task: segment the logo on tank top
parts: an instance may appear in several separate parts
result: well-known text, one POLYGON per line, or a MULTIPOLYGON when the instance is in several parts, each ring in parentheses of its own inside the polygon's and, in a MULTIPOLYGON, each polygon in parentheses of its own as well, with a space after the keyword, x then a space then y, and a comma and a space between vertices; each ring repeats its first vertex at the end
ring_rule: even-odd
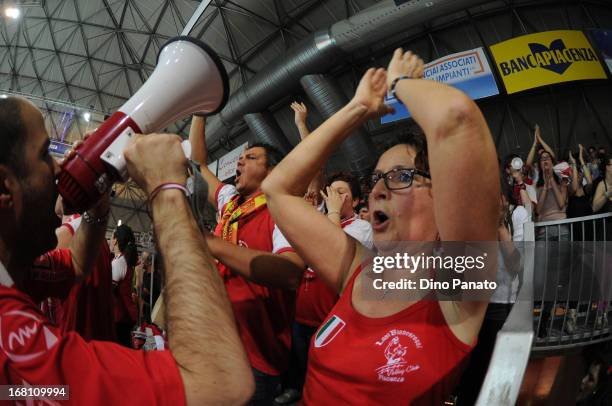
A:
POLYGON ((322 347, 328 344, 339 334, 346 324, 339 316, 333 315, 319 330, 315 338, 314 344, 316 348, 322 347))
POLYGON ((375 345, 381 348, 384 356, 386 360, 386 364, 376 369, 379 381, 390 382, 404 382, 406 373, 412 372, 420 369, 420 365, 411 364, 405 359, 410 358, 410 351, 423 349, 419 338, 411 332, 404 330, 397 330, 393 329, 380 338, 380 340, 376 341, 375 345))
POLYGON ((5 313, 0 316, 0 350, 5 353, 8 358, 15 362, 26 362, 36 358, 45 353, 57 344, 58 340, 54 333, 45 326, 40 318, 31 313, 19 310, 13 310, 5 313))

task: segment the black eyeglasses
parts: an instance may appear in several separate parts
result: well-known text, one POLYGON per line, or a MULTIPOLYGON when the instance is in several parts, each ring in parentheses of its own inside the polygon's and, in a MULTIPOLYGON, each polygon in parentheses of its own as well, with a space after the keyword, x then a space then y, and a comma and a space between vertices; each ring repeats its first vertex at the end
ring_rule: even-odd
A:
POLYGON ((431 179, 430 175, 428 172, 413 168, 396 168, 384 173, 377 172, 372 174, 369 180, 369 187, 371 191, 379 180, 383 179, 386 187, 390 190, 398 190, 407 188, 411 186, 415 175, 419 175, 423 177, 431 179))

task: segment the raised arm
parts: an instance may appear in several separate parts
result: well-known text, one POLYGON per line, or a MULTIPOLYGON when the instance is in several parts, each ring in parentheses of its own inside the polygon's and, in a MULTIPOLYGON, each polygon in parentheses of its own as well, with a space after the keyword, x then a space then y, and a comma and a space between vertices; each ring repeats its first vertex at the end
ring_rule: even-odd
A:
MULTIPOLYGON (((304 140, 310 134, 310 130, 308 129, 306 121, 308 113, 307 108, 303 102, 299 103, 294 101, 291 105, 291 108, 294 112, 294 120, 299 132, 301 140, 304 140)), ((324 182, 323 166, 312 180, 308 186, 306 193, 306 198, 312 201, 313 205, 317 206, 322 202, 320 192, 324 186, 325 180, 324 182)))
POLYGON ((553 192, 558 206, 560 210, 565 209, 567 205, 568 190, 568 186, 563 180, 561 184, 557 184, 554 179, 550 181, 551 188, 553 192))
POLYGON ((576 193, 579 189, 578 180, 578 173, 577 164, 575 158, 574 158, 572 153, 570 150, 569 155, 569 160, 572 172, 570 186, 569 191, 572 196, 576 194, 576 193))
POLYGON ((307 266, 295 252, 288 251, 276 254, 244 247, 226 241, 207 233, 206 238, 212 255, 234 272, 253 282, 267 287, 294 290, 298 288, 301 280, 302 274, 307 266))
POLYGON ((605 191, 604 183, 605 179, 598 183, 593 199, 592 206, 593 213, 595 213, 602 209, 602 208, 610 198, 612 202, 612 190, 605 191))
POLYGON ((525 165, 532 169, 534 161, 535 160, 536 148, 538 144, 540 129, 538 124, 535 125, 534 136, 534 140, 531 148, 528 154, 527 159, 525 163, 525 165))
POLYGON ((388 110, 382 100, 386 90, 385 69, 369 69, 362 79, 352 100, 295 147, 264 181, 261 187, 268 199, 268 207, 278 226, 302 259, 313 268, 326 283, 338 292, 342 290, 352 264, 356 258, 356 242, 303 199, 302 194, 312 179, 341 143, 351 132, 370 118, 388 110))
POLYGON ((584 148, 581 143, 580 145, 579 143, 579 159, 582 170, 587 183, 585 187, 590 194, 593 182, 592 176, 589 168, 586 164, 584 160, 584 148))
POLYGON ((191 144, 191 159, 200 164, 200 171, 204 179, 208 184, 208 199, 209 203, 216 207, 216 203, 215 194, 221 182, 208 168, 207 163, 208 157, 208 153, 205 136, 205 130, 206 118, 202 116, 194 115, 192 119, 189 136, 189 140, 191 144))
POLYGON ((553 150, 544 140, 541 135, 541 131, 538 125, 536 128, 536 135, 537 139, 540 144, 544 149, 546 151, 550 154, 553 159, 556 159, 556 156, 553 150))
MULTIPOLYGON (((252 371, 239 337, 226 291, 208 249, 204 238, 197 226, 183 192, 177 189, 161 190, 151 202, 152 215, 161 255, 164 260, 166 286, 165 290, 166 318, 170 347, 180 371, 185 389, 187 403, 191 405, 210 404, 235 404, 246 403, 252 394, 254 386, 252 371), (219 390, 219 388, 233 388, 230 390, 219 390)), ((125 152, 129 173, 148 195, 160 184, 170 182, 186 185, 186 163, 180 144, 180 137, 173 135, 150 135, 146 137, 137 137, 125 152)))
MULTIPOLYGON (((454 241, 495 241, 497 237, 497 220, 499 212, 499 200, 500 190, 496 149, 485 119, 475 103, 459 90, 432 80, 412 79, 398 80, 395 90, 397 98, 406 106, 423 130, 427 139, 429 161, 433 187, 434 214, 441 240, 454 241), (475 183, 472 178, 477 173, 480 181, 475 183), (466 196, 479 196, 479 199, 466 199, 466 196)), ((397 49, 388 68, 388 82, 390 86, 396 78, 403 76, 420 77, 422 69, 422 61, 416 55, 397 49)))
POLYGON ((110 196, 106 194, 95 207, 88 211, 86 216, 84 215, 80 226, 76 232, 70 243, 69 248, 71 252, 73 266, 76 278, 84 278, 91 270, 96 261, 100 251, 101 244, 106 243, 105 238, 106 227, 110 208, 110 196))
POLYGON ((304 103, 300 103, 293 101, 290 108, 294 111, 294 120, 299 133, 302 140, 307 137, 310 133, 306 123, 307 116, 308 112, 306 107, 304 103))

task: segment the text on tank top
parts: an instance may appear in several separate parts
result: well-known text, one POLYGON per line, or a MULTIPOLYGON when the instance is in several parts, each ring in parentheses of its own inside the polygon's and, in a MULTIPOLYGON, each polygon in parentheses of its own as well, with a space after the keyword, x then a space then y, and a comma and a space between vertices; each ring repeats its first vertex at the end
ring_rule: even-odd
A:
POLYGON ((449 328, 437 300, 422 300, 392 315, 379 318, 370 318, 357 312, 352 303, 352 294, 355 281, 362 270, 360 266, 353 274, 344 292, 313 338, 310 345, 308 372, 304 389, 304 403, 313 405, 326 404, 441 404, 450 394, 457 382, 464 363, 472 347, 460 341, 449 328))

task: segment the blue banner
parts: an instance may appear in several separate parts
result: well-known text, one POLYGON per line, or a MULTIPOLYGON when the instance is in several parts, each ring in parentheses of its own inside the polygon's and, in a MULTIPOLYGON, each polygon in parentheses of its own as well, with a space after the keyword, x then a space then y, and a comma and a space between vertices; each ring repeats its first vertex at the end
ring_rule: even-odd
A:
POLYGON ((66 152, 71 149, 72 145, 55 140, 51 140, 50 143, 49 148, 49 152, 54 155, 58 156, 63 157, 65 153, 66 152))
MULTIPOLYGON (((483 48, 477 48, 475 49, 453 54, 435 60, 425 65, 424 75, 424 79, 435 80, 452 86, 457 88, 465 93, 474 100, 499 94, 498 88, 494 77, 485 55, 483 48)), ((381 118, 381 124, 389 123, 400 120, 409 118, 410 114, 406 107, 393 97, 387 96, 384 102, 395 109, 395 113, 386 115, 381 118)))

